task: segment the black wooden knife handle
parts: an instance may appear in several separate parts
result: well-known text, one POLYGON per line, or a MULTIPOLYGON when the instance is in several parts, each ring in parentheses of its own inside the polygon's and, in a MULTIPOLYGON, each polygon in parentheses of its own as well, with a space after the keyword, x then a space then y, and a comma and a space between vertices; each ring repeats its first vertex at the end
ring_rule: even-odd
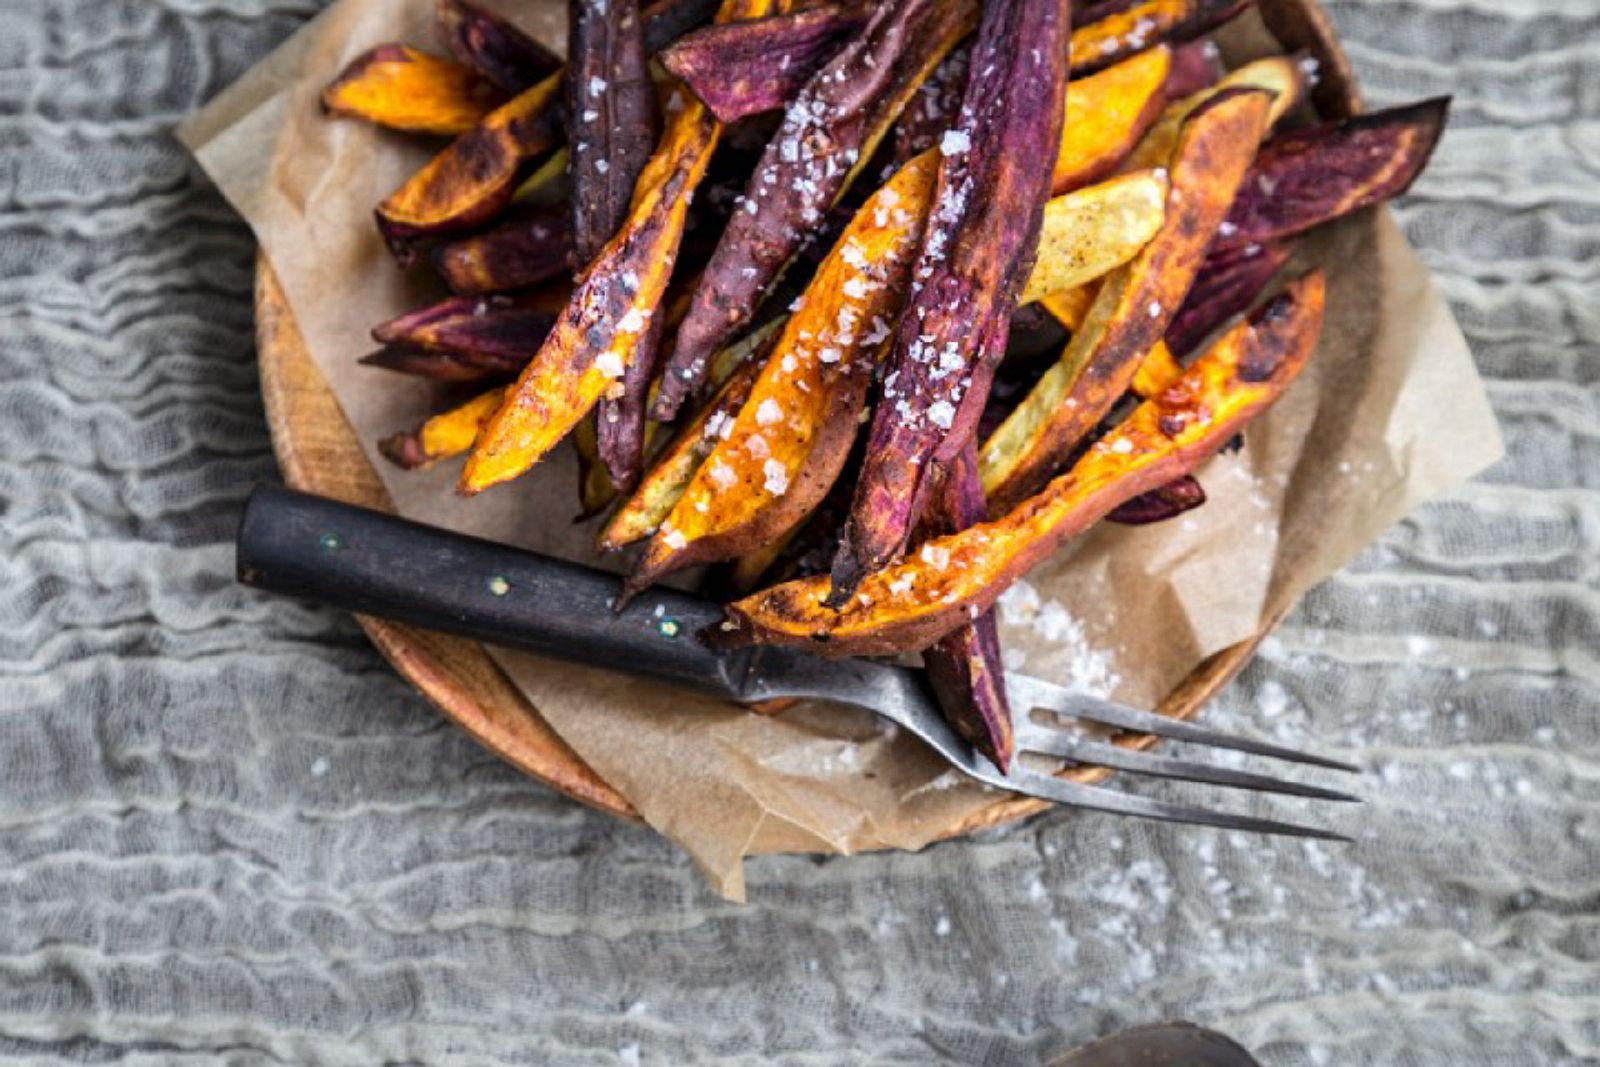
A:
POLYGON ((699 597, 667 590, 645 592, 619 614, 612 609, 621 586, 618 577, 573 563, 284 488, 261 486, 247 500, 237 539, 237 572, 240 582, 264 590, 566 660, 656 679, 718 696, 733 697, 748 657, 711 651, 698 640, 700 631, 723 620, 721 607, 699 597))

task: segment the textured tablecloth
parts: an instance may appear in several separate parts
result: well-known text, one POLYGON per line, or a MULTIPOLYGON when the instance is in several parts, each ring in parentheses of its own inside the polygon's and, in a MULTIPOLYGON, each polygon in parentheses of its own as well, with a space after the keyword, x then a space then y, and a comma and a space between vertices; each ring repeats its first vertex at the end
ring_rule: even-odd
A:
POLYGON ((1064 813, 915 855, 752 861, 749 906, 721 903, 667 842, 553 796, 485 754, 396 678, 345 616, 263 598, 232 584, 231 531, 249 486, 274 476, 251 351, 251 235, 192 171, 169 130, 316 12, 309 0, 0 0, 0 916, 0 1058, 6 1062, 568 1064, 1033 1064, 1076 1042, 1135 1023, 1180 1016, 1229 1031, 1273 1064, 1571 1064, 1600 1060, 1600 65, 1600 12, 1594 0, 1335 0, 1330 6, 1375 103, 1455 92, 1455 119, 1431 170, 1399 211, 1464 323, 1505 429, 1509 457, 1474 485, 1418 514, 1307 601, 1209 715, 1226 728, 1293 737, 1373 767, 1353 848, 1281 844, 1064 813))

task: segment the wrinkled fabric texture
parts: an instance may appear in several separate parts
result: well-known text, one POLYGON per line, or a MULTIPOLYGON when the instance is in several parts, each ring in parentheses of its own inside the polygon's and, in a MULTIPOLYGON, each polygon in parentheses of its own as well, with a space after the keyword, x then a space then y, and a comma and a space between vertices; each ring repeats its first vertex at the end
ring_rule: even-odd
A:
POLYGON ((0 916, 0 1058, 7 1062, 567 1064, 1036 1064, 1074 1044, 1128 1025, 1180 1016, 1224 1030, 1275 1065, 1580 1063, 1600 1059, 1600 456, 1600 180, 1600 15, 1589 0, 1340 0, 1329 5, 1374 105, 1454 91, 1457 110, 1432 169, 1398 211, 1466 328, 1505 431, 1509 457, 1466 489, 1421 511, 1307 600, 1206 717, 1223 728, 1285 738, 1368 764, 1365 808, 1328 817, 1360 838, 1353 847, 1284 844, 1061 812, 917 854, 752 860, 746 907, 719 902, 670 844, 557 797, 500 764, 408 690, 340 613, 264 598, 233 585, 230 536, 248 487, 275 476, 254 373, 250 233, 192 171, 169 130, 318 10, 309 0, 0 0, 0 160, 0 916))

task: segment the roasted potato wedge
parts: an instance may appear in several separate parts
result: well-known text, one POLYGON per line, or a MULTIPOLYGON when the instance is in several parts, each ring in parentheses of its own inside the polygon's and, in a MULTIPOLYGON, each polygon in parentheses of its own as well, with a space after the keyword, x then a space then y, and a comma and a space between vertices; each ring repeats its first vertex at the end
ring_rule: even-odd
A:
POLYGON ((1126 390, 1144 357, 1162 336, 1190 288, 1217 225, 1225 215, 1267 128, 1273 96, 1261 90, 1234 90, 1206 101, 1185 123, 1172 157, 1166 219, 1159 234, 1131 261, 1106 277, 1081 328, 1075 333, 1057 365, 1050 369, 1001 427, 983 444, 980 455, 985 491, 994 509, 1005 510, 1037 490, 1126 390))
POLYGON ((1323 276, 1313 271, 1272 301, 1252 320, 1240 322, 1197 360, 1169 390, 1144 403, 1096 444, 1068 472, 1000 518, 930 542, 904 560, 868 576, 849 602, 838 609, 827 607, 828 580, 820 577, 786 583, 731 604, 726 621, 706 637, 719 645, 777 644, 804 648, 830 656, 897 654, 924 649, 990 607, 1015 580, 1121 504, 1191 471, 1283 393, 1313 352, 1321 329, 1324 294, 1323 276))
POLYGON ((321 104, 328 114, 358 118, 395 130, 454 136, 465 132, 506 101, 505 92, 471 67, 399 44, 382 44, 357 57, 322 91, 321 104))

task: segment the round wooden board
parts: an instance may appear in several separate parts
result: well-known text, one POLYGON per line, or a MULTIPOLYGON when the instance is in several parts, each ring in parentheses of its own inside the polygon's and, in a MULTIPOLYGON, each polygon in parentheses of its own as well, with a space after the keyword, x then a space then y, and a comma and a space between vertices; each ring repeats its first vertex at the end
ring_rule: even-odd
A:
MULTIPOLYGON (((570 797, 617 816, 637 821, 640 817, 627 800, 596 775, 551 728, 478 643, 360 615, 357 620, 392 666, 457 724, 512 765, 570 797)), ((305 346, 276 275, 264 255, 258 257, 255 299, 261 382, 271 438, 286 483, 293 488, 389 512, 394 506, 305 346)), ((1352 114, 1361 107, 1348 62, 1334 39, 1327 17, 1314 0, 1262 0, 1262 15, 1275 36, 1290 49, 1306 49, 1318 59, 1322 73, 1316 102, 1323 115, 1352 114)), ((1162 714, 1187 719, 1240 671, 1278 620, 1274 619, 1255 636, 1216 654, 1196 668, 1158 707, 1162 714)), ((1026 798, 997 801, 945 835, 956 836, 1035 814, 1048 805, 1026 798)), ((1104 779, 1106 772, 1076 772, 1070 777, 1086 782, 1104 779)), ((1133 743, 1147 748, 1153 738, 1133 743)))

